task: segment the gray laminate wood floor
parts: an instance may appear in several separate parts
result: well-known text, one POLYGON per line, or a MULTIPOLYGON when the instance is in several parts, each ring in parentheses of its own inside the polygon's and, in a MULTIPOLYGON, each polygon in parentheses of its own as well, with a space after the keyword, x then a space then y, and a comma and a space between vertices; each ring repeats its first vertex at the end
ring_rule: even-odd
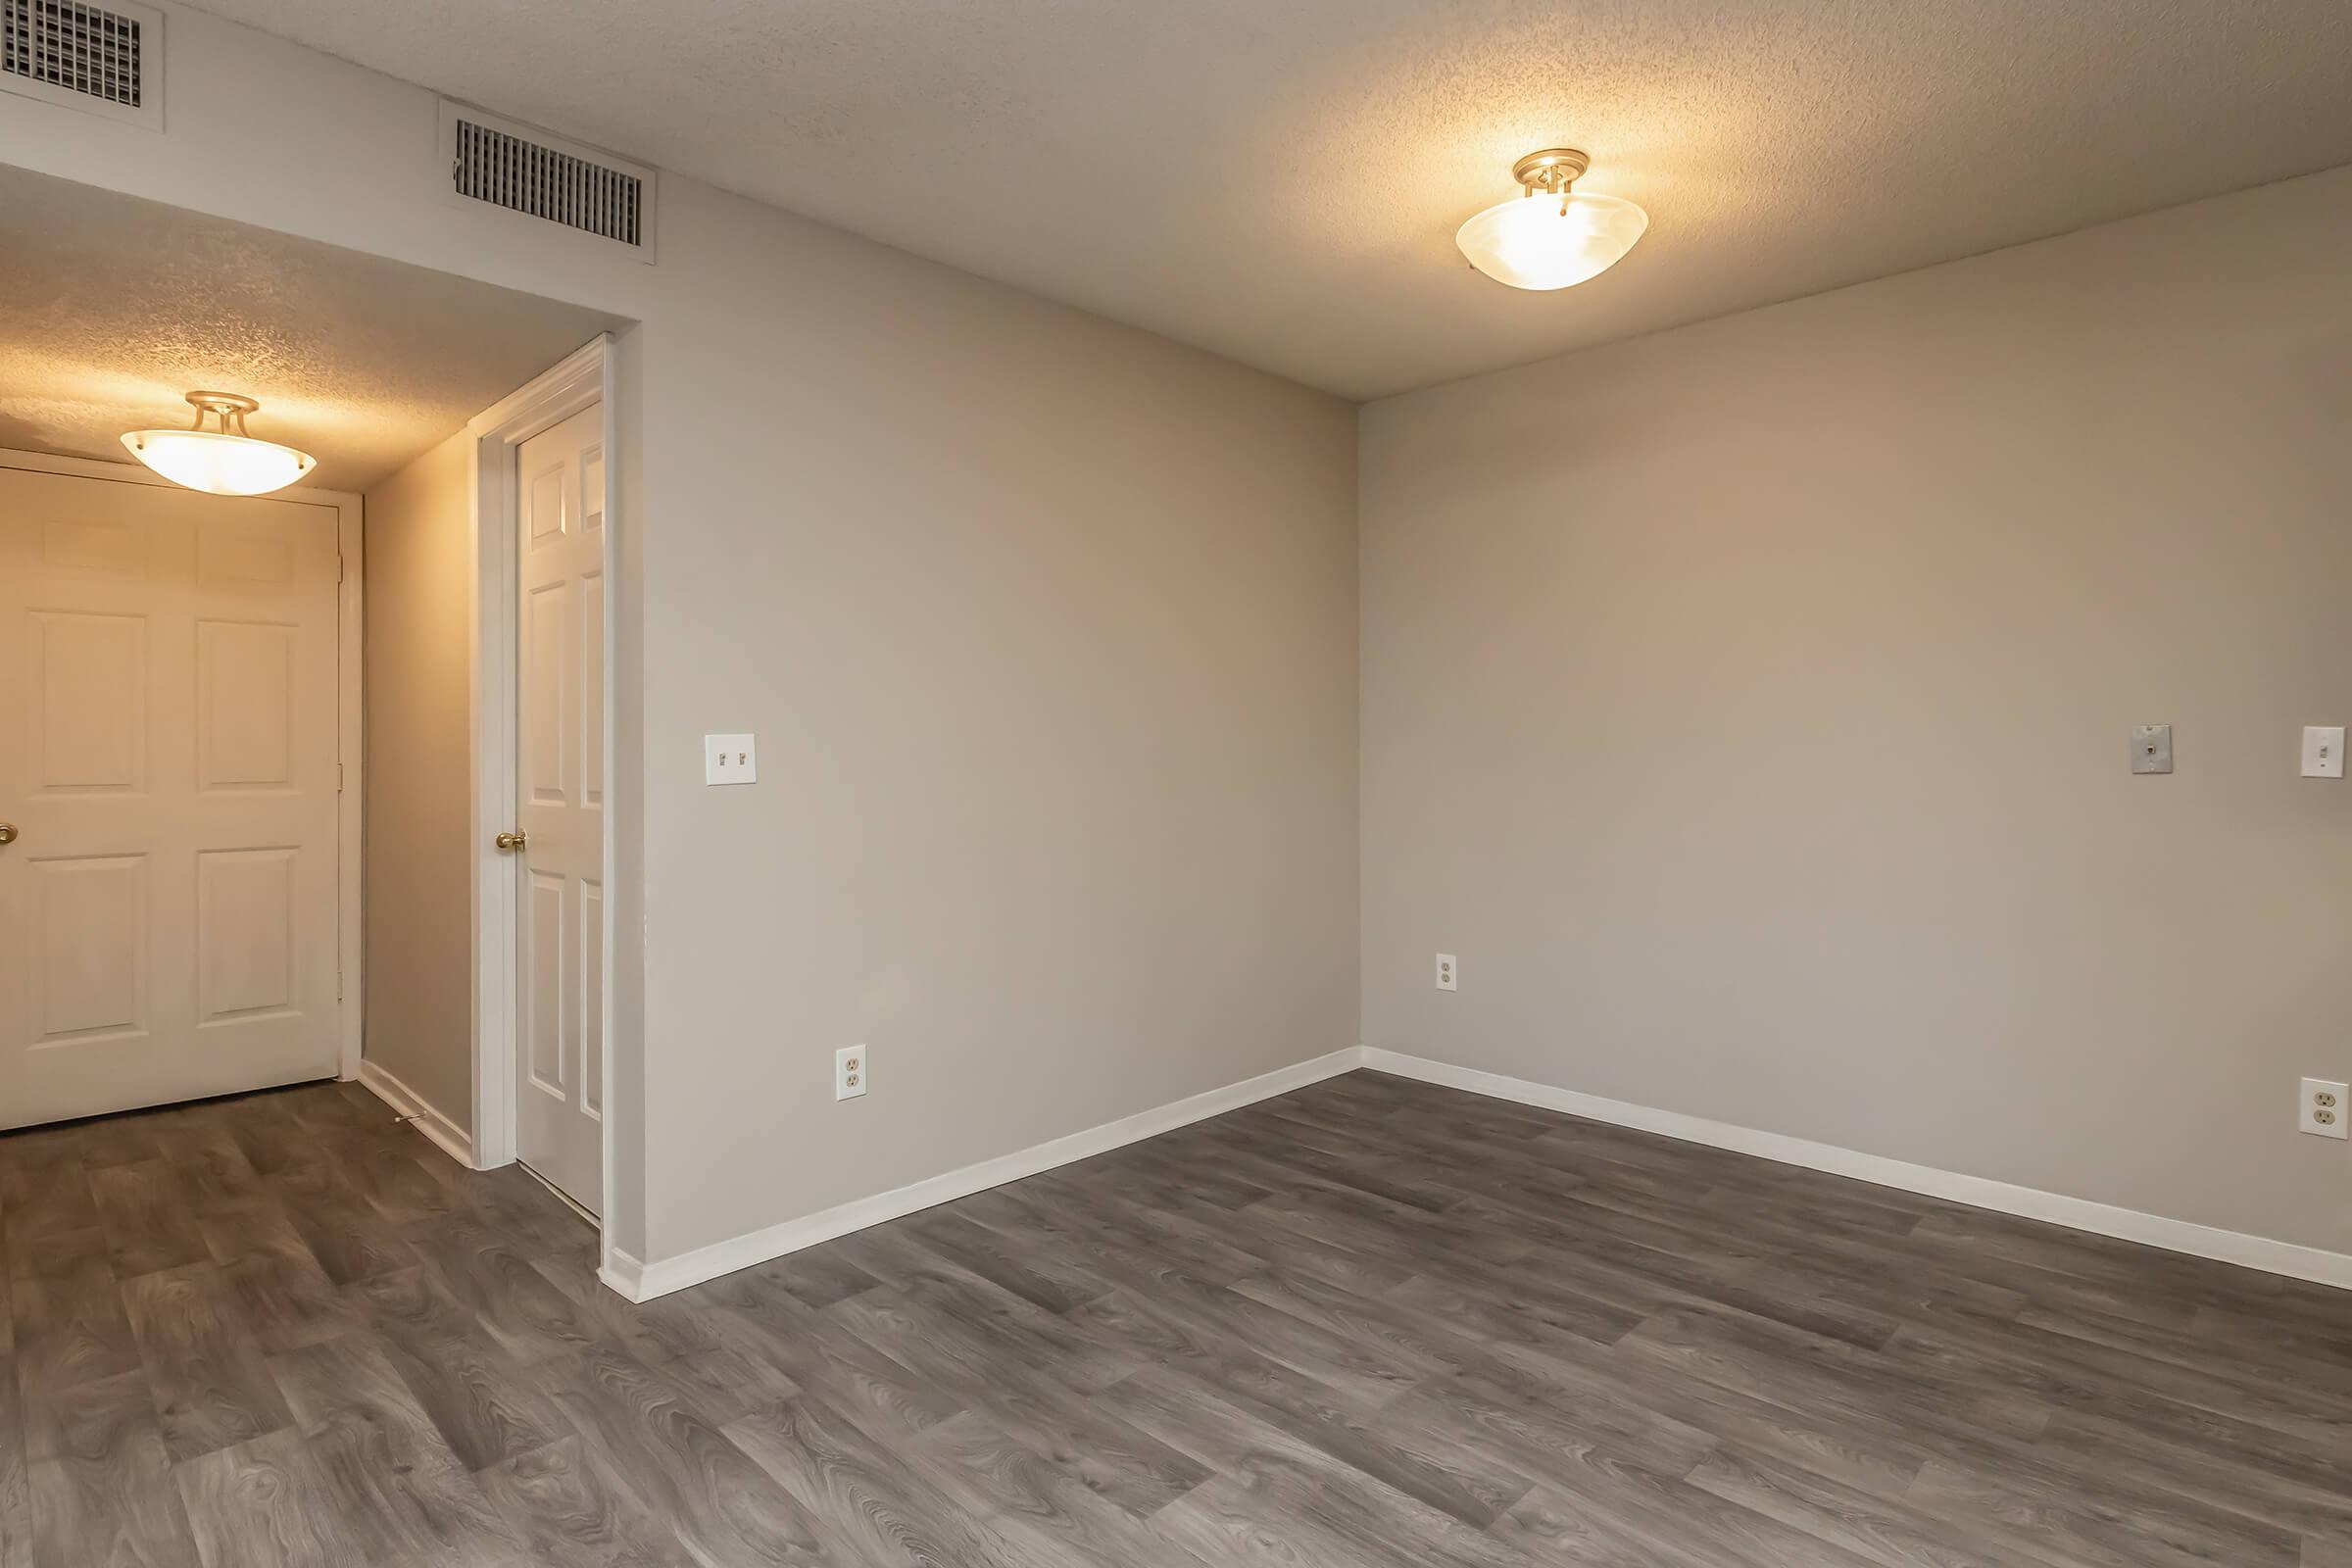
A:
POLYGON ((327 1085, 1 1137, 0 1568, 132 1564, 514 1564, 1504 1565, 2352 1565, 2352 1300, 2343 1294, 1370 1074, 1357 1074, 634 1308, 594 1283, 589 1230, 519 1171, 463 1173, 360 1090, 327 1085))

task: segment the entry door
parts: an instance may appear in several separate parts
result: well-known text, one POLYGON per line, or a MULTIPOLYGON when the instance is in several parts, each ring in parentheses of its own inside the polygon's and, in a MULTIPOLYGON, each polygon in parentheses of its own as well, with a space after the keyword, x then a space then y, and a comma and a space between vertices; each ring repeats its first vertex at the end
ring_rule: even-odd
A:
POLYGON ((603 958, 605 948, 604 798, 605 475, 601 407, 593 406, 524 443, 519 449, 517 825, 524 836, 517 862, 517 1157, 593 1214, 599 1212, 602 1191, 603 958))
POLYGON ((18 832, 0 851, 0 1126, 24 1125, 334 1075, 339 1071, 337 798, 338 514, 333 508, 279 499, 216 497, 172 487, 13 468, 0 454, 0 817, 18 832))

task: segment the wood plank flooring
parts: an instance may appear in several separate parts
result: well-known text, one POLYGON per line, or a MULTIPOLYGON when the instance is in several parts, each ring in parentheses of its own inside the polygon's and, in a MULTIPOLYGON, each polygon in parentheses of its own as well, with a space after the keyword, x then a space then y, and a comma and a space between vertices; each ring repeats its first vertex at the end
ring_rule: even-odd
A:
POLYGON ((1891 1568, 2344 1568, 2352 1563, 2352 1296, 1373 1074, 1359 1073, 633 1308, 596 1284, 589 1229, 521 1172, 463 1173, 364 1092, 332 1084, 0 1137, 0 1566, 808 1564, 1173 1568, 1219 1564, 1891 1568))

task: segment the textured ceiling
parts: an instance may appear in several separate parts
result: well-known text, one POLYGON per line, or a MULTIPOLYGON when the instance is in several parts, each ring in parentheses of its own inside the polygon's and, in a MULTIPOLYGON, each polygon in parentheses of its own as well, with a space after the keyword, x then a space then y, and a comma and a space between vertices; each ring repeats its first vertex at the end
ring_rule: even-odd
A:
POLYGON ((203 0, 205 8, 530 122, 1352 397, 1380 394, 1754 306, 2352 161, 2352 5, 2335 0, 203 0), (1507 194, 1515 157, 1559 142, 1592 151, 1588 187, 1640 201, 1654 220, 1643 243, 1610 274, 1556 295, 1520 294, 1471 273, 1450 243, 1461 219, 1507 194))
POLYGON ((0 166, 0 446, 124 462, 120 432, 143 426, 185 426, 193 416, 181 395, 193 387, 240 392, 262 400, 250 433, 305 449, 320 461, 305 484, 361 491, 461 427, 468 418, 612 323, 612 318, 566 305, 0 166))

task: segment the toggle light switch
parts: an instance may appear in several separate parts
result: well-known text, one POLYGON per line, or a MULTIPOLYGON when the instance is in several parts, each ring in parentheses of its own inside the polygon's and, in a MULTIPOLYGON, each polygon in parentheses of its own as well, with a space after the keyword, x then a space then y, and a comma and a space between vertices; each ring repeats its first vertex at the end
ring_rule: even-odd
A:
POLYGON ((706 785, 749 784, 756 781, 756 754, 753 735, 748 734, 715 734, 705 736, 706 785))
POLYGON ((2344 726, 2307 726, 2303 731, 2301 776, 2316 778, 2340 778, 2344 776, 2344 744, 2346 732, 2344 726))

